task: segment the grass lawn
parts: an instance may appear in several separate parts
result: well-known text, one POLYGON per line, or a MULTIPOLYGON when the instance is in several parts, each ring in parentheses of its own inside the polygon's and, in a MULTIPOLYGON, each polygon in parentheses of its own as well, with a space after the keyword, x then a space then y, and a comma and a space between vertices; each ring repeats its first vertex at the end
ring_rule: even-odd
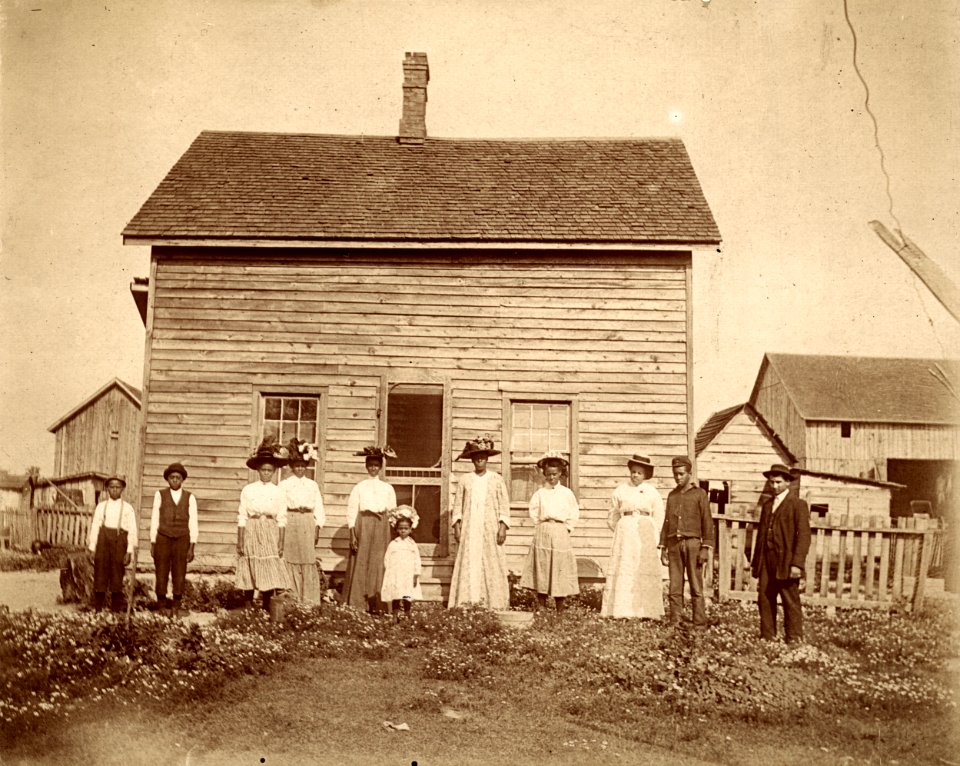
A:
POLYGON ((5 717, 0 763, 195 764, 700 764, 951 764, 960 761, 960 728, 955 701, 957 616, 943 611, 925 616, 850 614, 832 620, 814 609, 809 616, 808 643, 798 650, 756 641, 753 610, 713 607, 719 623, 701 633, 638 621, 603 621, 592 612, 576 610, 559 618, 541 614, 530 631, 503 631, 488 612, 424 610, 400 626, 343 609, 294 611, 282 628, 255 613, 234 613, 207 627, 188 627, 144 613, 128 629, 104 616, 0 614, 0 663, 5 717), (410 731, 388 730, 383 722, 406 723, 410 731), (53 701, 30 707, 37 694, 53 701))

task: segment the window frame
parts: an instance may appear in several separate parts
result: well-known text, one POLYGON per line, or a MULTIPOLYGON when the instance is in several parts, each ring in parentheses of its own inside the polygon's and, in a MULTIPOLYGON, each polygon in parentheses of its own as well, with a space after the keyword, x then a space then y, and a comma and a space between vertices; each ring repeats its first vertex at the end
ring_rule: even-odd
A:
MULTIPOLYGON (((277 397, 302 399, 317 398, 316 444, 317 455, 314 479, 320 487, 322 495, 324 491, 323 482, 325 474, 326 452, 326 435, 324 426, 326 422, 326 410, 328 398, 328 387, 302 386, 255 385, 252 394, 252 416, 250 454, 260 445, 265 412, 265 401, 267 397, 277 397)), ((275 471, 275 484, 284 478, 284 468, 275 471)), ((257 481, 256 472, 248 468, 248 477, 254 477, 249 481, 257 481)))
MULTIPOLYGON (((502 475, 507 487, 511 486, 512 456, 511 447, 513 432, 513 403, 565 404, 569 406, 569 430, 570 462, 568 472, 568 486, 579 498, 579 400, 577 395, 572 393, 560 393, 552 394, 512 391, 503 391, 502 396, 502 452, 501 465, 502 475)), ((528 507, 529 498, 516 498, 510 497, 510 509, 524 509, 528 507)))
MULTIPOLYGON (((442 393, 441 436, 441 458, 438 477, 390 476, 389 459, 382 475, 384 480, 391 484, 420 485, 434 486, 433 481, 439 480, 440 498, 438 543, 416 542, 422 558, 439 559, 450 555, 450 484, 452 467, 450 439, 452 416, 452 388, 450 378, 438 376, 427 370, 413 369, 409 370, 394 370, 388 375, 380 375, 378 395, 378 444, 384 444, 387 438, 389 393, 392 387, 399 385, 425 385, 439 387, 442 393)), ((430 470, 411 467, 405 468, 397 467, 403 470, 430 470)))

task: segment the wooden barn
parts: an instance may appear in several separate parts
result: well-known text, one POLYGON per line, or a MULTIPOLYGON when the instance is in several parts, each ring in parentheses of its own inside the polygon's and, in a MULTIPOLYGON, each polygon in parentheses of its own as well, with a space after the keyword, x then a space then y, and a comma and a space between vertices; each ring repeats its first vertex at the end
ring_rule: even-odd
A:
POLYGON ((796 459, 798 466, 813 471, 859 477, 905 485, 908 489, 893 494, 891 510, 895 516, 908 515, 919 510, 941 518, 956 519, 960 458, 960 361, 954 360, 765 354, 749 402, 796 459))
MULTIPOLYGON (((718 505, 729 506, 741 512, 756 509, 767 486, 762 473, 775 463, 797 466, 797 459, 751 404, 745 403, 715 413, 699 428, 696 437, 697 473, 699 481, 711 490, 712 498, 718 505)), ((893 493, 905 488, 899 484, 872 479, 798 467, 798 491, 813 511, 822 515, 832 512, 878 518, 889 516, 893 493)))
POLYGON ((561 450, 571 458, 570 483, 584 510, 574 537, 578 555, 603 569, 612 539, 606 521, 610 493, 627 476, 627 455, 650 454, 660 468, 658 480, 668 489, 670 456, 692 450, 692 270, 696 255, 714 251, 720 236, 684 146, 676 139, 570 140, 448 140, 426 137, 425 110, 429 70, 425 54, 407 54, 404 63, 404 107, 398 137, 202 132, 124 229, 125 244, 152 248, 147 294, 141 525, 145 531, 150 501, 167 463, 181 459, 191 473, 186 486, 199 496, 200 534, 195 565, 234 566, 238 492, 253 477, 243 461, 266 431, 317 441, 320 455, 316 471, 328 513, 319 548, 325 570, 342 570, 348 548, 345 509, 350 488, 366 474, 354 452, 367 444, 388 442, 398 454, 385 471, 401 502, 414 502, 422 518, 416 537, 425 561, 425 595, 439 599, 450 578, 455 552, 447 514, 458 476, 473 466, 455 460, 466 440, 488 433, 504 452, 490 461, 510 487, 514 518, 507 545, 511 568, 519 570, 532 534, 525 506, 537 483, 535 460, 547 449, 561 450))

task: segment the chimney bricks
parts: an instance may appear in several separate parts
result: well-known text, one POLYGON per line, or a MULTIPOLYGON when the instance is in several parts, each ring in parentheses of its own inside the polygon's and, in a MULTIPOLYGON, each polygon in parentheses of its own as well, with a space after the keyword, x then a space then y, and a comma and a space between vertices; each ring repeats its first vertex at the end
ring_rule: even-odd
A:
POLYGON ((402 117, 399 124, 399 134, 398 139, 399 143, 422 144, 426 137, 425 115, 427 98, 427 85, 429 81, 429 69, 426 52, 406 52, 403 64, 404 75, 402 117))

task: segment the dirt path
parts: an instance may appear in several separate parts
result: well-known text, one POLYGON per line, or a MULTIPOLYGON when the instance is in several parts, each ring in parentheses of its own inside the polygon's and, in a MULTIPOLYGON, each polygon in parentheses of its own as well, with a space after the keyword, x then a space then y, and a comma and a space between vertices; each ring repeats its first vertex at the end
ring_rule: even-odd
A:
POLYGON ((8 606, 13 611, 20 611, 30 608, 41 611, 55 612, 68 611, 75 611, 75 606, 56 603, 60 594, 59 571, 55 570, 48 572, 24 571, 0 573, 0 605, 8 606))

